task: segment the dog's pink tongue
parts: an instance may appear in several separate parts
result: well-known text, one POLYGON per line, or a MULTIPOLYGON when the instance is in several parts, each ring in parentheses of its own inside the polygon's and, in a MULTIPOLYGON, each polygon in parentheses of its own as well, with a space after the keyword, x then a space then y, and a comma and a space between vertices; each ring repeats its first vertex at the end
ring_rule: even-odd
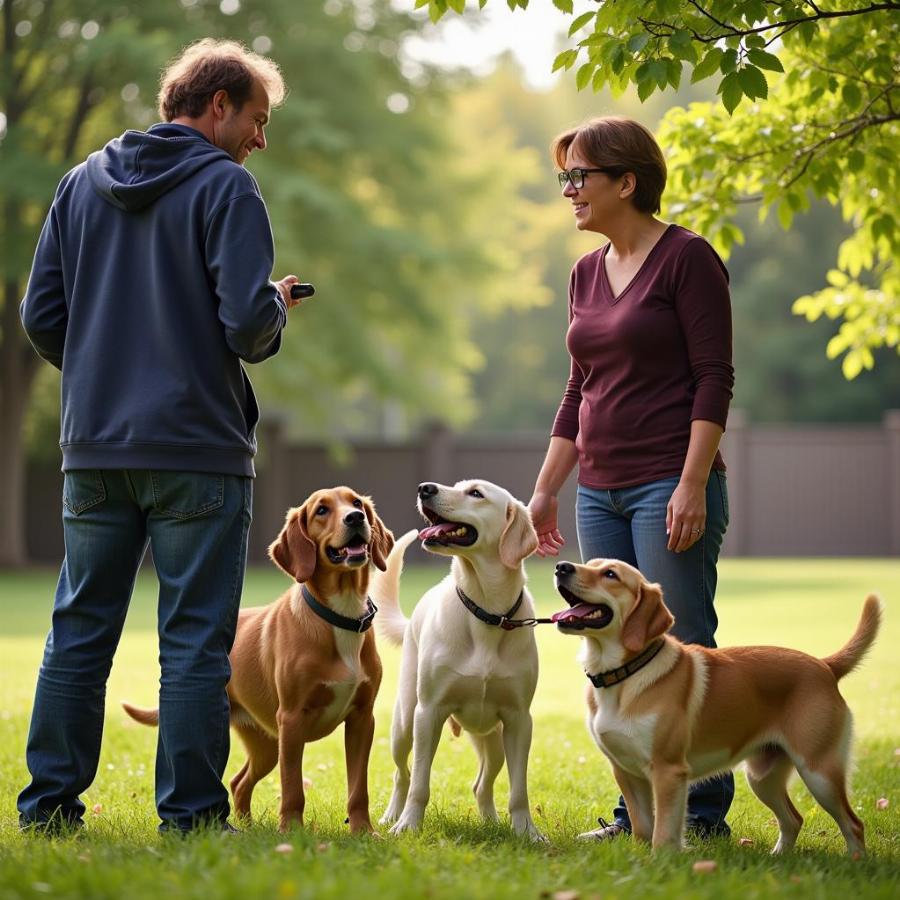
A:
POLYGON ((427 527, 421 530, 418 535, 418 539, 422 541, 436 538, 443 534, 451 532, 456 530, 457 526, 451 523, 443 523, 427 527))
POLYGON ((576 619, 584 617, 597 609, 596 605, 588 603, 583 603, 574 607, 568 608, 553 614, 551 617, 552 622, 564 621, 568 619, 576 619))

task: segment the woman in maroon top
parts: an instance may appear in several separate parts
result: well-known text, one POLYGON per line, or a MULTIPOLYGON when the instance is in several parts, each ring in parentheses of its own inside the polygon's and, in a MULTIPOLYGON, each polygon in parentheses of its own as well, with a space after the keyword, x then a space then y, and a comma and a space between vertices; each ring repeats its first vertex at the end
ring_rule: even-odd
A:
MULTIPOLYGON (((576 515, 581 558, 618 558, 638 567, 649 580, 659 582, 675 619, 674 634, 685 642, 714 647, 716 566, 728 518, 725 466, 717 447, 725 427, 733 382, 730 302, 727 271, 712 247, 694 232, 656 219, 666 179, 666 165, 658 144, 646 128, 630 119, 599 118, 557 137, 553 150, 563 194, 570 201, 577 229, 606 235, 609 242, 577 261, 569 282, 569 325, 566 341, 571 358, 571 373, 554 423, 549 448, 530 503, 542 555, 556 555, 565 542, 557 527, 557 494, 574 468, 578 467, 576 515)), ((733 777, 730 773, 690 789, 687 827, 703 836, 729 833, 724 819, 733 797, 733 777)), ((628 813, 621 796, 612 821, 580 836, 601 841, 631 830, 628 813)))

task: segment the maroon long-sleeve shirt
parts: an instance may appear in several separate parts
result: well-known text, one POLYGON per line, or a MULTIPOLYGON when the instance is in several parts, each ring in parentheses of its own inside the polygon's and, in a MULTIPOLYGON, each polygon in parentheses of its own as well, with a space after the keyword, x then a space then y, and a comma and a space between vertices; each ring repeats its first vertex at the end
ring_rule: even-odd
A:
MULTIPOLYGON (((681 474, 687 453, 692 419, 709 420, 725 428, 733 384, 731 312, 727 269, 706 240, 677 225, 669 225, 629 285, 614 298, 604 267, 608 244, 581 258, 573 268, 569 288, 569 325, 566 342, 572 360, 571 373, 551 433, 575 441, 579 454, 579 483, 588 487, 609 489, 630 486, 681 474)), ((713 464, 715 468, 726 468, 719 452, 713 464)))

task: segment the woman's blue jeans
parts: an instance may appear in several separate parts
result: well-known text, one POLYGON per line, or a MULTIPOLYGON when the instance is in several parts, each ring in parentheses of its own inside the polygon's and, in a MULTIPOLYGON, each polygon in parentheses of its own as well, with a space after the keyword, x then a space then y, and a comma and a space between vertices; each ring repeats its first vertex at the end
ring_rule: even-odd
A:
POLYGON ((159 729, 156 764, 156 801, 163 828, 187 830, 202 822, 223 822, 229 814, 228 793, 221 782, 229 752, 228 655, 233 644, 245 568, 252 501, 252 481, 249 477, 189 472, 137 470, 78 470, 65 473, 63 518, 66 553, 58 584, 50 629, 39 674, 25 758, 32 780, 17 801, 22 826, 79 822, 86 808, 79 797, 95 778, 99 759, 107 680, 141 562, 149 542, 159 581, 158 622, 160 668, 159 729))
MULTIPOLYGON (((667 549, 666 508, 679 479, 674 477, 627 488, 608 490, 578 486, 576 508, 579 547, 582 559, 615 558, 636 566, 649 581, 662 584, 665 602, 676 619, 671 633, 683 642, 715 647, 716 616, 714 599, 717 582, 717 561, 728 521, 727 487, 724 473, 713 469, 707 484, 706 495, 707 518, 704 535, 685 552, 675 553, 667 549)), ((728 774, 691 786, 688 801, 688 826, 704 834, 728 834, 725 818, 734 796, 733 774, 728 774)), ((630 830, 630 820, 621 796, 614 812, 614 821, 630 830)))

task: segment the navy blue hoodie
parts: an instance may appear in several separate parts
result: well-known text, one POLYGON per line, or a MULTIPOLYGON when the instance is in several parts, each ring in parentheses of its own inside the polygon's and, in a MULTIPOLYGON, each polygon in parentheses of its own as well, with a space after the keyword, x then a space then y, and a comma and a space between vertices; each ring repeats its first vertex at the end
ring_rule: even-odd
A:
POLYGON ((63 177, 44 225, 20 313, 27 335, 40 356, 62 370, 61 442, 64 470, 92 468, 133 468, 199 471, 252 476, 258 406, 241 361, 258 362, 278 352, 287 309, 271 279, 274 253, 270 222, 254 177, 195 129, 170 123, 155 125, 147 132, 127 131, 63 177))

